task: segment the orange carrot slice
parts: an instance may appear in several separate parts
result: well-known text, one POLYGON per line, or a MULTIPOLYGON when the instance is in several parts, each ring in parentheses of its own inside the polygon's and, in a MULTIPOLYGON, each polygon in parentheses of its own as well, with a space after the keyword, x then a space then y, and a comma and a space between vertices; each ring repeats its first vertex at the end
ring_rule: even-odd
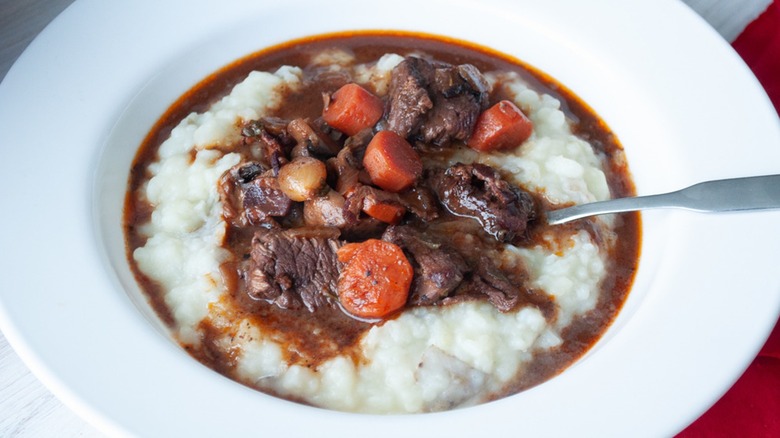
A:
POLYGON ((350 136, 354 135, 364 129, 373 127, 383 115, 383 103, 378 97, 357 84, 351 83, 343 86, 332 95, 330 99, 326 99, 326 104, 323 110, 322 116, 326 123, 350 136))
POLYGON ((478 118, 471 136, 467 142, 470 148, 483 152, 488 152, 515 148, 529 138, 533 130, 533 124, 516 105, 507 100, 502 100, 482 113, 478 118))
POLYGON ((383 318, 402 308, 406 303, 413 276, 413 268, 399 246, 385 241, 374 239, 370 239, 364 242, 344 245, 337 253, 338 258, 344 265, 337 284, 339 300, 343 308, 352 315, 363 318, 383 318))
POLYGON ((411 187, 422 174, 423 167, 421 159, 408 142, 393 131, 380 131, 375 135, 366 148, 363 164, 373 183, 385 190, 392 192, 399 192, 411 187))

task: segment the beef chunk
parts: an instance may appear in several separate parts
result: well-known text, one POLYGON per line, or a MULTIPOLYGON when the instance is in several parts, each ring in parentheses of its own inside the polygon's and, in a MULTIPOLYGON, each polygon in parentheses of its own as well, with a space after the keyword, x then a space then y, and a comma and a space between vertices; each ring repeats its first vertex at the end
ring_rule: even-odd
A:
POLYGON ((439 145, 445 145, 454 140, 466 141, 470 137, 479 114, 487 107, 488 87, 487 83, 476 68, 470 65, 436 68, 432 88, 433 92, 434 107, 421 127, 421 133, 424 142, 439 145), (481 80, 475 83, 474 79, 481 80), (464 74, 470 79, 465 79, 464 74))
POLYGON ((468 165, 459 163, 444 170, 433 171, 429 176, 428 182, 444 206, 455 215, 474 218, 478 221, 488 233, 500 241, 508 242, 524 232, 528 222, 535 217, 534 203, 531 196, 516 186, 502 179, 496 170, 489 166, 477 163, 468 165))
POLYGON ((414 268, 414 278, 410 291, 409 304, 414 305, 427 305, 434 304, 450 295, 461 283, 468 268, 466 262, 455 250, 431 236, 427 236, 408 226, 390 226, 383 235, 382 239, 400 246, 409 255, 414 268))
POLYGON ((435 195, 430 188, 423 185, 418 185, 398 194, 401 202, 405 207, 409 211, 415 216, 426 223, 434 220, 439 217, 439 205, 435 195))
POLYGON ((482 255, 464 292, 469 295, 476 297, 485 296, 492 305, 502 312, 510 311, 520 305, 529 305, 538 308, 550 323, 556 318, 557 308, 553 299, 541 292, 526 287, 527 275, 524 271, 514 272, 514 278, 510 279, 504 272, 500 270, 490 258, 482 255))
POLYGON ((477 265, 468 291, 472 294, 486 296, 489 302, 499 310, 503 312, 509 311, 518 303, 520 292, 520 285, 513 285, 507 278, 495 265, 489 258, 482 256, 477 265))
POLYGON ((339 271, 339 266, 336 252, 342 243, 338 240, 339 230, 331 228, 301 228, 282 231, 272 230, 257 231, 252 240, 251 259, 247 271, 246 289, 250 297, 257 300, 264 300, 285 309, 297 309, 303 306, 311 312, 323 306, 334 306, 337 300, 336 290, 339 271))
POLYGON ((478 116, 488 105, 489 85, 476 67, 467 64, 456 66, 445 64, 432 64, 425 60, 415 57, 408 57, 393 69, 390 86, 387 116, 387 128, 414 142, 419 141, 440 146, 445 146, 456 140, 465 141, 470 137, 478 116))
POLYGON ((285 216, 290 210, 292 202, 280 189, 276 178, 268 175, 255 178, 249 183, 244 186, 244 191, 243 204, 245 213, 250 223, 255 224, 263 222, 268 216, 275 217, 285 216))
POLYGON ((271 171, 263 164, 256 162, 249 162, 235 166, 224 173, 220 178, 218 184, 218 192, 223 208, 223 216, 229 223, 239 227, 269 223, 272 217, 281 217, 287 215, 291 210, 292 202, 280 189, 276 178, 271 175, 271 171))
POLYGON ((434 74, 434 67, 428 62, 418 57, 408 57, 393 69, 390 86, 387 117, 387 124, 388 128, 403 137, 408 138, 418 130, 424 119, 425 114, 433 108, 433 101, 428 90, 434 74))

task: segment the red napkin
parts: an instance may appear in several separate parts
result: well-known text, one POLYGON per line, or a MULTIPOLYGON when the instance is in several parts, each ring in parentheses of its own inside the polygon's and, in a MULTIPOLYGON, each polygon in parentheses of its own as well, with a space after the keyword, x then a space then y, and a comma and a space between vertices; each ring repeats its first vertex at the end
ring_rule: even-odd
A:
MULTIPOLYGON (((733 387, 706 413, 678 435, 678 438, 713 437, 780 437, 780 322, 778 322, 768 340, 754 361, 733 387)), ((780 115, 780 1, 774 0, 767 9, 754 21, 749 24, 733 43, 734 48, 746 62, 767 92, 777 111, 780 115)))
POLYGON ((780 115, 780 2, 774 0, 769 6, 755 21, 751 22, 732 44, 735 49, 751 69, 761 83, 774 104, 776 110, 780 115))

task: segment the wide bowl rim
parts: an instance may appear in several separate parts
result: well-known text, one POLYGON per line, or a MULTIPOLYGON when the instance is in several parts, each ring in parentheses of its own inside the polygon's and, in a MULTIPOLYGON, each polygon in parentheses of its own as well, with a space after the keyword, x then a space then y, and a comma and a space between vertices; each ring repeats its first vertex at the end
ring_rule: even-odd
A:
MULTIPOLYGON (((79 330, 66 328, 68 320, 60 315, 64 310, 82 318, 89 318, 89 312, 83 314, 84 297, 52 298, 52 294, 41 294, 51 305, 13 293, 29 287, 38 293, 51 288, 52 282, 45 279, 26 282, 24 276, 36 273, 31 266, 5 255, 2 263, 11 270, 8 289, 0 293, 0 323, 10 342, 37 376, 68 404, 102 429, 114 433, 156 434, 172 430, 153 421, 157 400, 140 407, 139 382, 116 382, 113 373, 126 361, 132 362, 135 372, 149 376, 147 384, 163 382, 163 375, 198 382, 201 391, 255 407, 272 408, 282 421, 306 415, 322 427, 336 427, 347 420, 358 427, 380 428, 380 435, 427 426, 430 420, 458 433, 478 418, 498 419, 498 412, 528 407, 531 403, 566 394, 572 389, 594 393, 605 388, 614 391, 613 397, 624 403, 621 411, 644 406, 671 389, 666 385, 636 384, 638 402, 626 403, 626 390, 613 387, 619 382, 627 382, 638 368, 634 362, 649 358, 647 352, 632 344, 641 342, 666 354, 678 353, 684 340, 676 339, 674 348, 660 344, 656 338, 671 340, 675 335, 665 329, 651 332, 647 320, 658 316, 677 322, 683 317, 666 306, 669 302, 668 292, 645 295, 629 318, 619 321, 621 331, 613 334, 608 342, 570 373, 529 391, 527 396, 511 398, 464 410, 429 415, 392 417, 352 415, 310 408, 266 397, 217 376, 192 361, 149 324, 144 315, 125 311, 134 306, 126 293, 91 296, 111 318, 114 327, 89 338, 96 343, 106 343, 117 339, 148 342, 143 350, 160 361, 156 364, 138 363, 132 355, 140 352, 130 345, 124 349, 107 347, 101 351, 115 357, 94 359, 105 368, 89 369, 89 376, 75 370, 84 365, 76 358, 68 357, 68 350, 94 354, 102 350, 64 343, 65 337, 94 329, 89 322, 82 322, 79 330), (614 376, 615 382, 606 382, 598 371, 611 361, 625 365, 624 376, 619 370, 614 376), (63 327, 60 334, 47 337, 41 326, 43 320, 63 327), (28 321, 29 315, 35 315, 36 305, 40 321, 28 321), (133 413, 123 412, 128 405, 135 409, 133 413), (130 336, 121 330, 133 330, 130 336), (116 394, 123 394, 122 400, 117 400, 116 394)), ((19 113, 8 104, 21 102, 21 90, 42 84, 71 86, 65 93, 71 107, 34 95, 32 101, 63 113, 76 107, 79 116, 66 115, 61 123, 72 123, 88 115, 94 118, 63 141, 66 145, 80 141, 88 143, 75 156, 77 163, 56 153, 50 155, 73 166, 77 176, 62 175, 62 187, 54 190, 55 194, 67 190, 75 194, 54 202, 63 212, 61 228, 71 234, 56 241, 73 249, 67 254, 93 266, 105 266, 100 242, 94 239, 104 211, 93 200, 99 195, 101 161, 106 157, 104 147, 117 123, 138 94, 147 86, 153 85, 161 67, 195 47, 208 43, 205 38, 224 36, 226 25, 246 22, 248 18, 208 8, 207 2, 189 2, 192 10, 182 15, 201 25, 198 36, 176 35, 176 30, 164 28, 162 17, 175 15, 175 4, 160 6, 150 2, 130 6, 102 5, 98 2, 78 1, 41 34, 14 66, 0 87, 0 119, 11 128, 0 136, 3 144, 25 144, 21 129, 30 127, 29 122, 20 121, 20 115, 34 114, 34 109, 25 107, 19 113), (168 42, 152 49, 138 42, 150 44, 150 40, 117 39, 110 44, 95 38, 116 34, 139 36, 130 24, 121 27, 117 14, 130 22, 143 16, 144 12, 154 11, 161 16, 152 19, 147 30, 168 42), (111 56, 111 50, 123 50, 127 59, 146 63, 125 74, 116 74, 107 60, 93 63, 94 76, 68 64, 88 61, 96 54, 111 56), (68 80, 47 77, 40 64, 54 63, 68 80), (100 77, 113 76, 121 87, 94 83, 100 77), (78 99, 95 106, 86 109, 78 99), (86 47, 94 53, 78 51, 86 47)), ((720 38, 696 16, 675 2, 638 2, 629 7, 618 2, 601 1, 594 8, 610 14, 609 19, 588 15, 587 9, 576 2, 562 0, 552 5, 538 5, 530 2, 511 4, 497 0, 482 3, 466 1, 454 3, 464 11, 479 10, 496 19, 500 11, 512 11, 503 18, 519 25, 517 33, 541 36, 545 44, 553 44, 559 52, 570 53, 589 63, 586 69, 616 79, 616 89, 632 91, 639 81, 656 76, 654 84, 667 86, 679 92, 670 82, 672 76, 690 86, 689 80, 700 72, 681 58, 689 47, 704 48, 699 61, 704 65, 724 65, 725 74, 746 97, 739 99, 728 93, 728 101, 739 108, 753 108, 756 117, 743 123, 755 131, 748 139, 776 144, 780 131, 775 114, 765 95, 744 65, 720 38), (657 69, 638 74, 627 64, 608 64, 620 55, 630 58, 627 51, 641 43, 648 54, 671 47, 669 36, 650 42, 635 38, 633 47, 612 42, 613 33, 580 28, 571 35, 560 30, 565 25, 575 26, 578 20, 637 20, 636 11, 645 12, 652 17, 664 16, 670 32, 687 38, 679 43, 680 54, 667 53, 657 69), (685 66, 693 72, 669 72, 667 62, 685 66), (559 13, 562 7, 574 16, 559 13), (584 39, 573 41, 573 34, 584 39)), ((698 415, 735 380, 758 350, 780 311, 780 288, 776 279, 759 277, 741 282, 747 290, 763 289, 748 296, 760 301, 763 308, 735 309, 751 315, 751 327, 736 322, 733 328, 749 339, 729 348, 734 357, 724 361, 722 368, 711 376, 694 379, 688 388, 699 392, 685 400, 677 401, 660 414, 666 421, 647 429, 647 416, 625 411, 625 418, 608 426, 591 419, 583 423, 594 431, 618 433, 641 423, 645 432, 666 434, 682 427, 698 415), (671 412, 681 406, 688 407, 679 412, 671 412)), ((708 218, 663 214, 644 214, 647 231, 665 237, 659 248, 671 256, 655 259, 652 275, 646 273, 646 288, 662 288, 678 280, 676 287, 717 287, 712 281, 693 282, 680 277, 684 274, 673 263, 691 257, 691 250, 681 243, 707 246, 706 234, 747 222, 753 228, 744 239, 726 238, 723 244, 743 254, 754 248, 743 241, 758 236, 778 217, 774 214, 708 218)), ((680 161, 668 165, 671 178, 666 182, 652 184, 646 180, 637 181, 641 188, 659 189, 700 176, 719 177, 729 172, 773 173, 771 163, 778 151, 757 147, 766 159, 761 162, 735 159, 730 170, 703 163, 691 174, 684 173, 702 152, 703 146, 692 146, 692 151, 672 149, 690 138, 688 130, 672 122, 659 127, 654 140, 669 140, 671 144, 659 147, 680 161)), ((601 97, 593 95, 583 80, 561 71, 543 54, 534 53, 530 63, 560 80, 597 108, 607 108, 613 127, 624 123, 601 97)), ((74 279, 72 290, 92 291, 107 288, 117 290, 116 277, 90 269, 80 274, 94 277, 74 279)), ((636 113, 654 120, 669 90, 651 96, 644 90, 634 94, 646 107, 636 113)), ((196 397, 184 400, 177 396, 185 412, 222 412, 215 402, 196 397)), ((18 258, 32 260, 36 255, 9 234, 3 234, 2 241, 18 258)), ((563 410, 584 406, 591 399, 610 405, 617 403, 606 395, 586 397, 581 394, 561 404, 563 410)), ((276 9, 289 6, 268 5, 268 12, 249 2, 236 1, 236 5, 253 17, 266 16, 276 9)), ((7 221, 9 230, 42 225, 45 221, 15 219, 7 221)), ((184 393, 189 387, 188 382, 172 379, 168 387, 170 391, 184 393)), ((1 168, 16 181, 26 182, 30 179, 6 164, 1 168)), ((699 258, 718 266, 740 262, 708 255, 699 258)), ((207 423, 190 425, 183 428, 202 433, 217 425, 207 423)), ((642 33, 630 34, 630 25, 642 26, 636 21, 616 25, 630 37, 638 38, 642 33)), ((703 342, 702 358, 710 357, 714 346, 703 342)), ((72 275, 74 271, 54 266, 52 274, 72 275)), ((702 98, 702 90, 694 87, 685 97, 702 98)), ((31 207, 30 200, 11 194, 12 200, 31 207)), ((773 255, 770 249, 751 252, 751 257, 773 255)), ((622 140, 638 141, 635 133, 619 134, 622 140)), ((359 8, 359 2, 343 0, 338 5, 359 8)), ((696 131, 708 123, 692 116, 696 131)), ((539 422, 528 418, 528 427, 538 432, 539 422)), ((769 232, 763 239, 767 244, 779 239, 769 232)), ((652 159, 638 152, 629 158, 652 159)), ((681 375, 670 370, 672 382, 681 375)), ((237 54, 246 53, 244 48, 233 48, 237 54)), ((467 32, 465 39, 481 39, 467 32)), ((51 238, 55 233, 41 233, 43 238, 51 238)), ((313 2, 299 1, 295 6, 308 5, 313 2)), ((180 426, 181 419, 171 418, 171 422, 180 426)), ((699 295, 684 298, 694 302, 699 295)), ((701 110, 708 118, 712 111, 701 110)), ((404 28, 414 30, 414 22, 404 28)), ((659 375, 659 369, 648 374, 659 375)), ((493 426, 497 432, 504 426, 493 426)))

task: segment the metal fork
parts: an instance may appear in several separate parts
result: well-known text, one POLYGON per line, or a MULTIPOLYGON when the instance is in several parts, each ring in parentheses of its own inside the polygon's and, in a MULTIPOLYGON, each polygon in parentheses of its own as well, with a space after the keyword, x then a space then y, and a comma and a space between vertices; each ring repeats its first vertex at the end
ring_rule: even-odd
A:
POLYGON ((546 212, 547 224, 556 225, 589 216, 657 208, 678 208, 702 212, 719 212, 775 209, 780 208, 780 175, 767 175, 702 182, 677 191, 661 194, 616 199, 583 204, 546 212))

